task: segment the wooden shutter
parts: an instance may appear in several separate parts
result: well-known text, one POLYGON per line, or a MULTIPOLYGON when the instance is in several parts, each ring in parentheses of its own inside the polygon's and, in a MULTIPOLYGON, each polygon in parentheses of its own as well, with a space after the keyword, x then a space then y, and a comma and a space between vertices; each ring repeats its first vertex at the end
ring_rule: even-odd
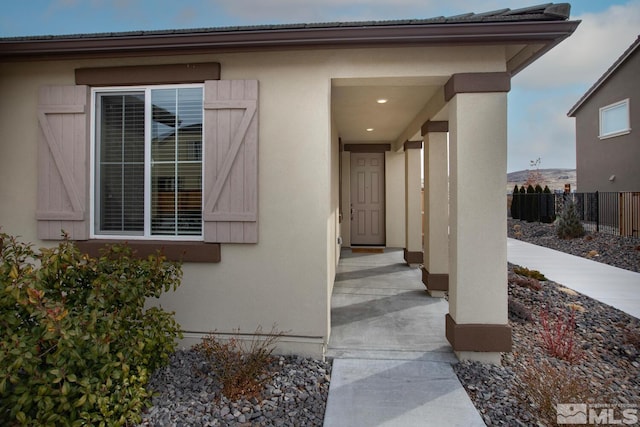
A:
POLYGON ((205 242, 230 243, 257 243, 258 237, 258 82, 254 80, 221 80, 205 82, 204 107, 204 151, 205 155, 204 174, 204 207, 203 211, 204 229, 204 238, 205 242))
POLYGON ((48 86, 40 88, 37 114, 39 126, 38 163, 38 185, 36 218, 38 223, 38 238, 46 240, 60 240, 63 229, 73 240, 85 240, 89 238, 88 203, 88 189, 89 185, 88 168, 89 138, 88 108, 90 91, 87 86, 48 86))

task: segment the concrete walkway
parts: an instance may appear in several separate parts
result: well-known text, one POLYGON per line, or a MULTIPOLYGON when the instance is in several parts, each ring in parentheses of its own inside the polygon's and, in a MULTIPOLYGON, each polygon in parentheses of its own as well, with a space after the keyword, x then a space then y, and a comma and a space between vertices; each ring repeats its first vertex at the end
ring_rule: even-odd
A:
POLYGON ((635 317, 640 319, 640 274, 587 259, 531 244, 515 239, 508 239, 507 248, 507 257, 509 262, 531 269, 537 270, 544 274, 547 278, 585 295, 621 310, 635 317))
MULTIPOLYGON (((342 253, 332 297, 332 331, 327 356, 334 359, 331 382, 324 423, 324 427, 393 426, 484 426, 483 421, 451 368, 457 361, 444 335, 444 317, 448 310, 448 303, 442 299, 431 298, 424 290, 419 269, 409 267, 404 263, 401 250, 385 249, 384 253, 353 253, 347 248, 342 253)), ((640 274, 508 238, 508 261, 541 272, 551 280, 640 318, 640 274)))
POLYGON ((443 299, 432 298, 425 292, 419 268, 411 268, 404 263, 402 250, 385 249, 384 254, 353 253, 347 248, 342 254, 332 297, 332 332, 327 356, 334 359, 331 382, 324 423, 325 427, 392 426, 481 426, 485 425, 451 367, 457 361, 444 335, 444 320, 449 304, 443 299))

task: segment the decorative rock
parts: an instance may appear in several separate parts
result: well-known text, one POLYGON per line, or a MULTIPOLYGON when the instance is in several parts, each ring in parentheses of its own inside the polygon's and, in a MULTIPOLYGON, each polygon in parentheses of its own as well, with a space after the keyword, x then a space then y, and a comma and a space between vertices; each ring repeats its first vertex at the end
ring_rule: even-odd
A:
MULTIPOLYGON (((521 374, 526 367, 526 356, 530 356, 537 361, 546 361, 554 365, 567 364, 549 355, 541 344, 540 335, 541 327, 537 320, 542 310, 552 314, 568 313, 573 307, 581 307, 585 310, 574 310, 576 347, 582 352, 581 357, 572 367, 579 376, 589 380, 597 396, 597 403, 608 404, 623 403, 640 404, 640 347, 629 342, 629 337, 640 335, 640 320, 618 310, 575 292, 567 292, 557 283, 546 281, 540 290, 509 284, 509 298, 530 309, 533 314, 533 321, 528 323, 511 321, 513 344, 513 351, 502 355, 502 366, 486 365, 475 362, 460 362, 454 366, 457 375, 488 426, 546 426, 545 422, 539 418, 540 410, 526 397, 532 395, 524 391, 521 374)), ((514 224, 518 225, 521 240, 580 256, 595 250, 599 255, 592 260, 640 272, 640 253, 634 250, 634 242, 640 242, 639 238, 623 238, 598 234, 589 234, 590 238, 562 241, 556 237, 553 225, 530 223, 509 220, 509 235, 514 238, 514 224)))
POLYGON ((206 363, 196 351, 184 350, 174 353, 168 366, 160 369, 151 376, 150 386, 156 394, 152 400, 153 406, 143 414, 143 421, 139 426, 249 426, 322 426, 330 379, 331 363, 291 356, 277 356, 270 369, 278 374, 272 376, 261 397, 231 401, 221 394, 221 385, 206 367, 206 363))

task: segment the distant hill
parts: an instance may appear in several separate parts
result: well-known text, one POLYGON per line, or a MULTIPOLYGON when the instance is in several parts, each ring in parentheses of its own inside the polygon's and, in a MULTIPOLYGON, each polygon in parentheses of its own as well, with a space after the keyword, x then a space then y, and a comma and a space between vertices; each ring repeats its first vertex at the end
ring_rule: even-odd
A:
POLYGON ((539 183, 543 188, 546 184, 552 192, 556 190, 563 191, 565 184, 570 183, 572 192, 576 190, 576 169, 538 169, 536 170, 525 170, 513 172, 507 174, 507 191, 511 192, 515 185, 521 186, 526 182, 530 172, 538 172, 542 177, 542 182, 539 183))

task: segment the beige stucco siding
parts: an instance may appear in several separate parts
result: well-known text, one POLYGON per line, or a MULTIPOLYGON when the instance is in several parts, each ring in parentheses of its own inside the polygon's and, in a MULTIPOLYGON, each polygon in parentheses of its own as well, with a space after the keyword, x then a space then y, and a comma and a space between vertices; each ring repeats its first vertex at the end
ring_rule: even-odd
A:
MULTIPOLYGON (((221 63, 222 79, 254 79, 259 81, 259 244, 223 244, 220 264, 190 264, 184 266, 184 280, 178 291, 163 297, 160 302, 167 309, 176 311, 177 319, 193 341, 201 334, 211 331, 230 332, 238 328, 243 332, 251 332, 259 325, 268 330, 274 322, 291 336, 283 341, 283 350, 320 355, 329 335, 329 299, 338 255, 338 155, 337 134, 331 125, 331 78, 444 76, 462 72, 504 71, 504 50, 500 48, 414 48, 236 53, 158 58, 15 63, 0 64, 0 129, 0 225, 4 232, 16 235, 39 246, 52 243, 38 241, 36 237, 36 177, 38 128, 36 114, 37 92, 40 85, 74 84, 74 68, 118 65, 215 61, 221 63)), ((388 199, 387 220, 387 246, 402 246, 404 241, 404 200, 400 200, 404 184, 403 153, 387 153, 388 196, 398 195, 398 200, 388 199)))
POLYGON ((391 151, 386 153, 385 158, 385 178, 386 204, 385 208, 386 220, 386 246, 396 248, 404 248, 405 244, 406 229, 405 206, 405 163, 404 152, 395 152, 391 151))

